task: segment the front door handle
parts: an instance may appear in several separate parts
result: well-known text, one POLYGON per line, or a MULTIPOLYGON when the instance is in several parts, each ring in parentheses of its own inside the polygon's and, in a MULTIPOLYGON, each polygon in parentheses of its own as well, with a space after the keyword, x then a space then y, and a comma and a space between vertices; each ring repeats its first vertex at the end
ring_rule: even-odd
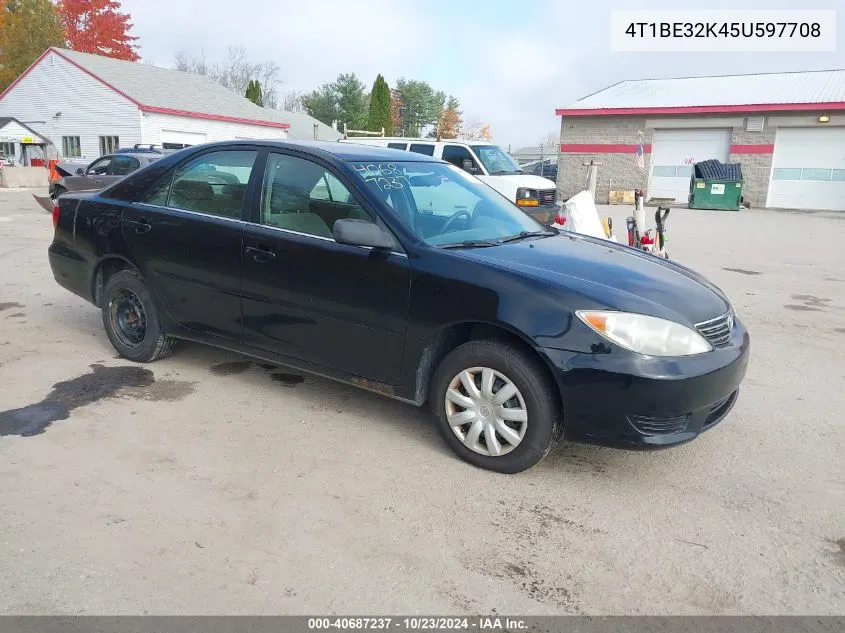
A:
POLYGON ((140 235, 147 233, 152 229, 152 225, 148 223, 145 219, 141 219, 136 221, 128 220, 123 221, 129 226, 133 226, 136 233, 140 235))
POLYGON ((276 256, 276 254, 265 247, 247 247, 244 252, 248 255, 251 255, 254 261, 258 263, 265 263, 273 260, 276 256))

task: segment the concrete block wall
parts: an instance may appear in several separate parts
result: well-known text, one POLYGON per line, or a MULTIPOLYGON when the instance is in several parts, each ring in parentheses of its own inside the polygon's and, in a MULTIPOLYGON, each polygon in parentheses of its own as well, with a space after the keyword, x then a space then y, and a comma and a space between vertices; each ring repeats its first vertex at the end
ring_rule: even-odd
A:
MULTIPOLYGON (((734 127, 731 140, 732 150, 729 158, 729 162, 742 164, 744 182, 743 195, 743 200, 754 208, 765 208, 772 165, 773 156, 772 149, 775 142, 776 128, 768 126, 768 120, 764 119, 764 129, 760 132, 747 132, 744 124, 740 127, 734 127), (743 151, 735 151, 742 147, 751 148, 743 151), (761 146, 769 146, 768 151, 761 146)), ((750 114, 749 116, 761 116, 750 114)))
POLYGON ((561 144, 630 145, 631 149, 621 152, 611 152, 573 153, 562 151, 558 161, 558 178, 557 182, 559 199, 566 199, 585 189, 587 167, 583 165, 593 160, 603 163, 598 167, 597 190, 597 202, 603 203, 607 201, 610 190, 631 190, 646 187, 650 165, 650 153, 644 153, 645 171, 636 166, 634 149, 641 139, 645 147, 652 143, 653 130, 646 128, 646 117, 562 117, 561 130, 561 144))
POLYGON ((46 188, 49 183, 49 173, 47 169, 43 167, 4 167, 0 168, 0 187, 7 188, 16 188, 20 187, 33 188, 46 188))

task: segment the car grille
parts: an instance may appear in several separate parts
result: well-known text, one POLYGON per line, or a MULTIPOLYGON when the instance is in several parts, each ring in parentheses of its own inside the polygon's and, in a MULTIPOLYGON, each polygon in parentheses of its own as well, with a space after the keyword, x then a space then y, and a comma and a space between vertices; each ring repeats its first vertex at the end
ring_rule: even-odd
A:
POLYGON ((732 310, 721 316, 695 325, 699 333, 715 348, 722 348, 729 345, 734 322, 734 315, 732 310))
POLYGON ((552 189, 547 190, 539 190, 539 200, 541 205, 554 205, 556 200, 556 190, 552 189))
POLYGON ((686 429, 689 417, 689 415, 684 415, 673 417, 663 418, 640 416, 633 416, 628 416, 629 422, 636 430, 645 435, 660 435, 680 432, 686 429))

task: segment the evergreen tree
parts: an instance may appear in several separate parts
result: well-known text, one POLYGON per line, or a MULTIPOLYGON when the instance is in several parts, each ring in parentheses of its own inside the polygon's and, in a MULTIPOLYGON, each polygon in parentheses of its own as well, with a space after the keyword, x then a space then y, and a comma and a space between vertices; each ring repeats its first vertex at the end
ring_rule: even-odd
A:
POLYGON ((383 76, 379 74, 374 82, 371 94, 367 129, 374 132, 379 132, 383 127, 386 136, 392 136, 394 132, 391 111, 391 92, 388 85, 383 76))

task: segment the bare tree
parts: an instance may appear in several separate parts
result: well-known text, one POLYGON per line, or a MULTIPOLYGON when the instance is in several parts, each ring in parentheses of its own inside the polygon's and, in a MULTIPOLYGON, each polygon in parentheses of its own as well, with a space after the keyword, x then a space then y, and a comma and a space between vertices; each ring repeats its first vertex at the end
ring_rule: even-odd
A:
POLYGON ((305 110, 302 101, 303 94, 300 92, 292 89, 282 91, 281 100, 281 109, 293 112, 299 112, 305 110))
POLYGON ((188 55, 186 51, 180 50, 174 56, 174 66, 176 70, 198 74, 206 76, 211 74, 212 68, 207 62, 203 51, 199 57, 193 57, 188 55))
POLYGON ((560 141, 560 137, 559 133, 555 132, 550 132, 542 138, 538 144, 541 145, 546 149, 551 148, 555 148, 559 145, 560 141))
POLYGON ((274 108, 278 107, 278 88, 281 83, 280 76, 280 69, 276 63, 271 61, 257 63, 250 61, 245 49, 241 46, 229 46, 225 60, 221 62, 212 64, 208 63, 203 53, 198 57, 189 56, 185 51, 178 51, 174 57, 174 67, 178 70, 208 76, 227 88, 241 95, 245 95, 248 84, 252 80, 258 80, 261 85, 264 107, 274 108))

